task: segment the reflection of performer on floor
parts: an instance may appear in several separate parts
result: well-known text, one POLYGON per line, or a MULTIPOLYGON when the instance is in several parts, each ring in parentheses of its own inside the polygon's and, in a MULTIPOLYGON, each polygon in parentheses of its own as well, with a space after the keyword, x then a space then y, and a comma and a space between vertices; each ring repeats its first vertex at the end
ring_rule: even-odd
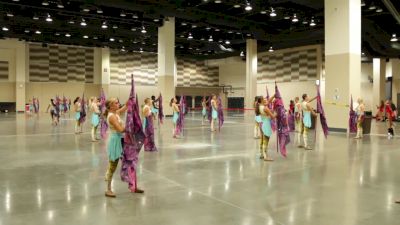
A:
POLYGON ((206 97, 203 97, 201 102, 202 108, 202 125, 206 124, 204 123, 207 119, 207 105, 210 99, 206 99, 206 97))
POLYGON ((48 112, 51 107, 50 113, 52 121, 53 126, 54 125, 58 125, 60 116, 60 110, 56 103, 55 103, 53 98, 52 100, 51 98, 50 103, 47 108, 46 112, 48 112))
POLYGON ((295 97, 295 105, 294 109, 295 117, 295 130, 297 133, 297 139, 298 147, 302 147, 301 143, 302 127, 303 125, 302 120, 302 116, 301 114, 302 108, 301 104, 299 100, 299 97, 295 97))
POLYGON ((151 105, 151 112, 153 116, 153 119, 157 119, 159 111, 159 98, 156 99, 154 95, 152 96, 151 97, 152 102, 151 105))
POLYGON ((308 142, 308 139, 309 131, 312 126, 312 120, 311 116, 312 116, 316 117, 317 115, 314 111, 310 104, 310 102, 311 102, 317 98, 318 97, 315 97, 312 99, 309 98, 307 94, 303 94, 302 98, 303 100, 303 102, 301 103, 303 118, 302 123, 303 121, 303 126, 302 133, 303 131, 304 149, 307 150, 312 150, 308 142))
POLYGON ((357 133, 355 139, 361 139, 363 136, 363 123, 365 115, 365 106, 363 100, 364 99, 358 98, 357 102, 358 104, 355 111, 356 111, 357 119, 357 133))
POLYGON ((94 142, 101 139, 97 138, 97 129, 100 123, 100 115, 101 113, 99 108, 101 104, 97 98, 95 97, 91 97, 89 105, 90 111, 92 112, 91 121, 92 126, 91 133, 91 137, 93 142, 94 142))
POLYGON ((215 94, 212 94, 211 103, 211 111, 212 109, 211 116, 211 132, 212 132, 216 131, 215 124, 215 122, 218 118, 218 110, 217 112, 218 107, 217 102, 217 98, 215 94))
POLYGON ((150 98, 146 98, 144 101, 145 104, 142 111, 144 117, 143 122, 143 128, 145 136, 144 146, 144 150, 147 151, 157 151, 157 150, 154 139, 154 121, 152 113, 151 106, 155 106, 150 98))

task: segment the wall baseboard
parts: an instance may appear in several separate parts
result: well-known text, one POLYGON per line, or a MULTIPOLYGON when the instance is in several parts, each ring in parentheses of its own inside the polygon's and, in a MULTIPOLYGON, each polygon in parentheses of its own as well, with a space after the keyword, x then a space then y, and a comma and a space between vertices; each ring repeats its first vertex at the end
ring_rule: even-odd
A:
POLYGON ((338 132, 347 133, 347 129, 343 128, 330 128, 332 127, 328 128, 328 130, 334 132, 338 132))

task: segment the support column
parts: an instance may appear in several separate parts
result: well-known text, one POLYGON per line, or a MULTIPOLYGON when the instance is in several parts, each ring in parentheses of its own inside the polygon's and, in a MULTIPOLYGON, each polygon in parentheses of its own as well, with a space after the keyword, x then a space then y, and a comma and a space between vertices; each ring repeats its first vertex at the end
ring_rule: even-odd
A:
POLYGON ((27 56, 28 58, 27 50, 25 42, 23 42, 15 40, 16 44, 16 52, 15 57, 16 67, 15 72, 16 70, 16 87, 15 92, 16 90, 16 111, 18 112, 25 111, 25 104, 27 103, 25 94, 26 90, 27 72, 27 62, 28 64, 27 56))
POLYGON ((104 91, 106 96, 109 97, 110 76, 110 49, 108 48, 103 48, 99 49, 96 49, 101 58, 100 65, 101 63, 101 87, 104 91))
POLYGON ((373 61, 373 105, 372 107, 374 115, 377 111, 376 105, 377 106, 379 106, 381 100, 386 100, 385 86, 386 74, 386 60, 384 59, 378 58, 374 58, 373 61))
POLYGON ((251 39, 247 39, 246 44, 246 87, 245 104, 245 108, 249 108, 253 107, 254 99, 256 95, 257 87, 257 82, 256 84, 257 78, 257 40, 251 39))
POLYGON ((333 130, 346 132, 348 126, 348 108, 339 105, 348 104, 350 99, 350 94, 355 98, 362 97, 361 94, 361 0, 325 0, 325 58, 326 62, 325 89, 325 99, 329 102, 335 102, 340 104, 325 104, 325 110, 330 128, 333 130))
POLYGON ((168 106, 171 98, 175 97, 175 78, 176 74, 175 67, 175 18, 168 17, 164 21, 164 25, 158 29, 158 90, 162 93, 163 97, 163 105, 165 109, 165 115, 172 115, 172 110, 168 106))
POLYGON ((398 108, 399 106, 398 102, 400 99, 397 98, 397 94, 400 93, 400 59, 390 59, 391 66, 392 84, 392 101, 398 108))

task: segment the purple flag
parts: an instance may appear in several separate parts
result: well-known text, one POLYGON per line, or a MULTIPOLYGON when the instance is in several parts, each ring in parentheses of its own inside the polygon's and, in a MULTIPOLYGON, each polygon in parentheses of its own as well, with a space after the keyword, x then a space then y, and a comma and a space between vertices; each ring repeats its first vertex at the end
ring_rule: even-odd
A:
POLYGON ((101 90, 100 99, 100 108, 101 112, 100 123, 100 134, 103 139, 106 137, 107 129, 108 129, 107 118, 104 117, 104 114, 106 110, 106 97, 103 89, 101 90))
POLYGON ((56 107, 55 106, 56 112, 56 114, 59 115, 60 113, 60 108, 61 100, 57 94, 56 96, 55 100, 56 99, 55 103, 56 107))
POLYGON ((218 122, 219 132, 224 122, 224 115, 223 110, 221 97, 219 95, 218 100, 218 110, 217 108, 218 116, 218 122))
POLYGON ((62 99, 63 105, 63 109, 65 114, 68 110, 68 105, 67 100, 64 94, 63 96, 63 101, 62 99))
POLYGON ((207 116, 210 123, 211 123, 212 117, 212 106, 211 104, 212 96, 209 96, 207 107, 207 116))
POLYGON ((351 95, 350 107, 349 116, 349 129, 350 133, 356 133, 357 131, 357 115, 353 108, 353 99, 351 95))
POLYGON ((319 85, 317 85, 317 111, 320 115, 320 119, 321 125, 326 139, 329 132, 328 131, 328 127, 327 122, 324 111, 321 100, 320 91, 319 85))
POLYGON ((127 108, 126 124, 125 129, 124 143, 122 159, 121 175, 121 179, 129 184, 129 188, 132 190, 136 189, 136 168, 137 166, 139 153, 143 145, 145 137, 143 130, 142 125, 139 114, 139 108, 136 101, 134 83, 133 75, 131 75, 131 90, 130 94, 129 99, 126 106, 127 108))
POLYGON ((281 155, 285 157, 287 156, 287 152, 286 145, 290 143, 289 129, 288 126, 287 121, 286 112, 282 98, 278 88, 276 84, 275 85, 275 97, 274 108, 277 114, 276 120, 277 130, 277 139, 281 155))
POLYGON ((159 109, 158 118, 160 123, 162 124, 163 122, 164 117, 163 110, 163 99, 161 93, 160 94, 158 99, 159 105, 159 109))
MULTIPOLYGON (((275 119, 271 119, 270 122, 271 120, 271 128, 273 132, 275 132, 277 128, 276 121, 275 119)), ((271 112, 274 110, 274 109, 272 101, 271 103, 270 101, 267 106, 268 108, 271 112)), ((270 95, 269 97, 269 92, 267 86, 266 87, 266 93, 267 93, 266 97, 268 101, 269 101, 270 95)))
POLYGON ((81 109, 79 121, 81 125, 82 124, 85 122, 86 118, 86 112, 85 103, 86 105, 84 98, 84 94, 82 95, 81 104, 81 109))

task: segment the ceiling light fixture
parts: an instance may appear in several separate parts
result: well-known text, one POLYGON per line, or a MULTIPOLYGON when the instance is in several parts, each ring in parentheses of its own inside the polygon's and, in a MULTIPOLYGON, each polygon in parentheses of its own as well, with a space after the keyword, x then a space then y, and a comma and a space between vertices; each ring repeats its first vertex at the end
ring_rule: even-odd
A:
POLYGON ((64 6, 60 0, 57 4, 57 7, 62 9, 63 7, 64 9, 64 6))
POLYGON ((71 37, 71 34, 67 33, 64 35, 67 37, 71 37))
POLYGON ((111 37, 109 40, 112 42, 116 41, 115 40, 115 39, 111 37))
POLYGON ((14 16, 11 12, 7 12, 6 16, 7 15, 9 17, 13 17, 14 16))
POLYGON ((277 16, 276 11, 271 7, 270 17, 274 17, 277 16))
POLYGON ((39 20, 39 17, 35 15, 33 16, 33 20, 39 20))
POLYGON ((366 5, 364 0, 361 1, 361 6, 364 7, 366 5))
POLYGON ((272 46, 271 46, 268 51, 270 52, 274 52, 274 50, 272 46))
POLYGON ((302 23, 306 25, 307 23, 308 25, 308 21, 304 20, 302 23))
POLYGON ((82 20, 80 24, 82 26, 86 26, 87 24, 84 18, 82 18, 82 20))
POLYGON ((144 26, 142 26, 142 28, 141 33, 146 34, 144 33, 148 33, 147 32, 144 26))
POLYGON ((227 40, 226 39, 225 44, 229 45, 231 43, 229 42, 231 41, 227 40))
POLYGON ((236 8, 240 8, 241 7, 240 4, 236 4, 232 7, 236 8))
POLYGON ((377 8, 376 11, 378 13, 383 12, 383 9, 381 8, 377 8))
POLYGON ((88 39, 89 37, 86 35, 83 36, 84 39, 88 39))
POLYGON ((244 51, 241 51, 240 54, 241 57, 244 57, 245 56, 244 51))
POLYGON ((373 3, 369 6, 369 10, 375 10, 376 8, 376 7, 373 3))
POLYGON ((27 29, 26 28, 24 32, 26 33, 30 33, 31 32, 27 29))
POLYGON ((156 18, 152 20, 155 22, 159 22, 159 20, 160 19, 156 18))
POLYGON ((395 35, 397 34, 392 34, 392 36, 390 40, 392 42, 397 42, 398 40, 397 36, 395 35))
POLYGON ((42 4, 44 6, 48 6, 49 4, 49 2, 47 1, 43 1, 42 4))
POLYGON ((263 14, 263 15, 267 13, 265 10, 263 10, 259 13, 263 14))
POLYGON ((46 20, 48 22, 52 22, 53 21, 50 15, 51 14, 48 14, 46 20))
POLYGON ((60 33, 56 32, 55 34, 56 36, 60 36, 60 33))
POLYGON ((96 36, 94 36, 93 39, 96 40, 99 38, 96 36))
POLYGON ((210 36, 208 40, 209 42, 213 42, 213 39, 211 35, 210 36))
POLYGON ((191 33, 190 34, 189 32, 188 39, 193 39, 193 37, 191 33))
POLYGON ((41 34, 41 31, 37 30, 34 32, 37 34, 41 34))
POLYGON ((192 27, 193 28, 197 28, 197 25, 193 24, 192 27))
POLYGON ((296 14, 294 14, 292 21, 293 22, 295 23, 299 21, 296 14))
POLYGON ((252 7, 250 3, 248 2, 247 1, 245 8, 246 11, 251 11, 252 9, 252 7))
POLYGON ((223 2, 220 0, 215 0, 214 2, 218 4, 223 2))
POLYGON ((141 47, 139 52, 142 53, 143 53, 143 49, 141 47))
POLYGON ((101 28, 105 29, 109 28, 108 27, 105 21, 102 23, 102 24, 101 28))
POLYGON ((9 31, 9 29, 8 28, 4 26, 3 28, 2 26, 2 30, 5 31, 9 31))
POLYGON ((117 25, 112 25, 114 26, 111 28, 116 29, 119 27, 117 25))
POLYGON ((132 29, 131 27, 131 31, 136 31, 137 29, 133 27, 132 29))
POLYGON ((90 11, 89 7, 86 7, 86 5, 83 9, 84 12, 90 12, 90 11))
POLYGON ((100 8, 98 8, 96 12, 99 14, 102 14, 103 12, 104 11, 100 8))
POLYGON ((310 26, 316 26, 316 24, 314 20, 315 19, 311 19, 310 26))
POLYGON ((188 24, 186 22, 182 22, 181 24, 182 26, 186 26, 188 24))
POLYGON ((120 16, 122 17, 126 17, 126 16, 125 12, 121 11, 120 16))
POLYGON ((138 19, 139 18, 137 14, 133 14, 132 17, 134 19, 138 19))

